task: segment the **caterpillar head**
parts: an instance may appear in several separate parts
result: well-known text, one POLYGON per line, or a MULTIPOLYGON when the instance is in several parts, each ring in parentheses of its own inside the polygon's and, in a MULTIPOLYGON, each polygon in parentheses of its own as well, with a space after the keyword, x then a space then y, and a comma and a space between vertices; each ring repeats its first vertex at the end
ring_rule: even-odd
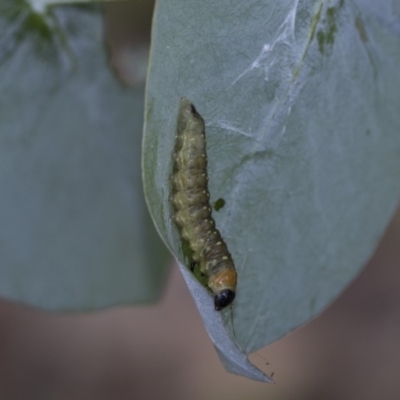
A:
POLYGON ((235 297, 235 291, 234 291, 230 289, 223 289, 221 292, 217 293, 214 297, 214 306, 216 311, 219 311, 228 306, 232 303, 235 297))
POLYGON ((214 295, 214 304, 215 310, 219 311, 228 306, 232 303, 235 297, 235 290, 237 282, 237 272, 233 269, 227 268, 223 268, 216 273, 212 274, 209 278, 208 285, 214 295))

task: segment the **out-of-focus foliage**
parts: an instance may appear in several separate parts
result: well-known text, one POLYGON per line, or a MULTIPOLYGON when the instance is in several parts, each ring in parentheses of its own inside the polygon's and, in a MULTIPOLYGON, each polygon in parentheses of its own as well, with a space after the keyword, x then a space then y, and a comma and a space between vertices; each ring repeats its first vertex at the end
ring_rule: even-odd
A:
POLYGON ((166 273, 166 252, 149 218, 143 196, 140 168, 140 155, 143 120, 143 88, 133 90, 121 84, 114 76, 107 62, 104 40, 102 14, 98 8, 70 6, 51 8, 39 14, 23 1, 6 0, 0 3, 0 274, 0 296, 47 309, 87 310, 123 303, 142 303, 156 300, 164 281, 166 273))

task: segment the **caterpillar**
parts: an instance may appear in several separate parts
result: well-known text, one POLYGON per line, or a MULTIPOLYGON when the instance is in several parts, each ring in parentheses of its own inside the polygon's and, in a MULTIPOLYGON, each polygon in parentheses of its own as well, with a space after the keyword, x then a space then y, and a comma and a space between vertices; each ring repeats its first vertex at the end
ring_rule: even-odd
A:
POLYGON ((178 117, 176 142, 173 157, 172 190, 170 198, 174 211, 172 218, 179 230, 181 241, 188 245, 192 253, 192 263, 198 264, 201 273, 205 276, 207 287, 214 296, 214 304, 215 310, 219 311, 231 304, 234 300, 237 281, 237 275, 232 257, 218 229, 216 229, 209 198, 205 129, 204 121, 192 103, 186 98, 181 98, 178 117))

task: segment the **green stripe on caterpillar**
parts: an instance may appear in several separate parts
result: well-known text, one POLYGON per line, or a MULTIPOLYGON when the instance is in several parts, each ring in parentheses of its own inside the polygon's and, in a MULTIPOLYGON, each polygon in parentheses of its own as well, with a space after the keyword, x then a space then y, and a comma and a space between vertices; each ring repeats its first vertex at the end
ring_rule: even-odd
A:
POLYGON ((232 258, 224 241, 215 225, 209 199, 205 129, 204 120, 187 98, 181 98, 177 127, 176 143, 173 156, 172 191, 170 199, 174 209, 173 219, 178 228, 181 240, 188 245, 192 252, 192 261, 199 265, 200 272, 205 275, 208 287, 214 296, 214 306, 218 311, 230 305, 234 301, 237 279, 237 275, 232 258))

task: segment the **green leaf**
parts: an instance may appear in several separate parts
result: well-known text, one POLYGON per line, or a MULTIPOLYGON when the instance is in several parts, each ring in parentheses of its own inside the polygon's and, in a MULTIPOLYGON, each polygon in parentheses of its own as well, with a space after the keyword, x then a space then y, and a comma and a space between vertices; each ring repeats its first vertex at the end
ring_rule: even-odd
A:
MULTIPOLYGON (((180 261, 184 261, 176 227, 171 223, 170 186, 169 181, 180 96, 189 98, 206 121, 211 203, 222 197, 226 206, 213 214, 235 260, 239 278, 236 299, 232 308, 233 328, 230 335, 246 355, 276 340, 317 315, 334 300, 357 274, 373 252, 398 203, 400 194, 400 74, 400 9, 388 0, 377 3, 373 0, 282 2, 266 0, 204 2, 171 0, 159 3, 154 20, 151 62, 147 90, 144 160, 145 190, 153 218, 166 243, 180 261)), ((216 324, 210 296, 205 290, 195 291, 196 284, 190 274, 185 274, 209 331, 216 346, 221 349, 228 338, 217 335, 224 329, 216 324)))
POLYGON ((132 90, 119 83, 109 69, 105 55, 102 15, 97 8, 81 7, 60 7, 43 14, 36 13, 23 1, 6 1, 0 7, 0 227, 0 296, 47 309, 85 310, 125 303, 142 303, 156 300, 165 279, 167 255, 147 213, 143 195, 140 168, 140 155, 143 120, 143 89, 132 90))

